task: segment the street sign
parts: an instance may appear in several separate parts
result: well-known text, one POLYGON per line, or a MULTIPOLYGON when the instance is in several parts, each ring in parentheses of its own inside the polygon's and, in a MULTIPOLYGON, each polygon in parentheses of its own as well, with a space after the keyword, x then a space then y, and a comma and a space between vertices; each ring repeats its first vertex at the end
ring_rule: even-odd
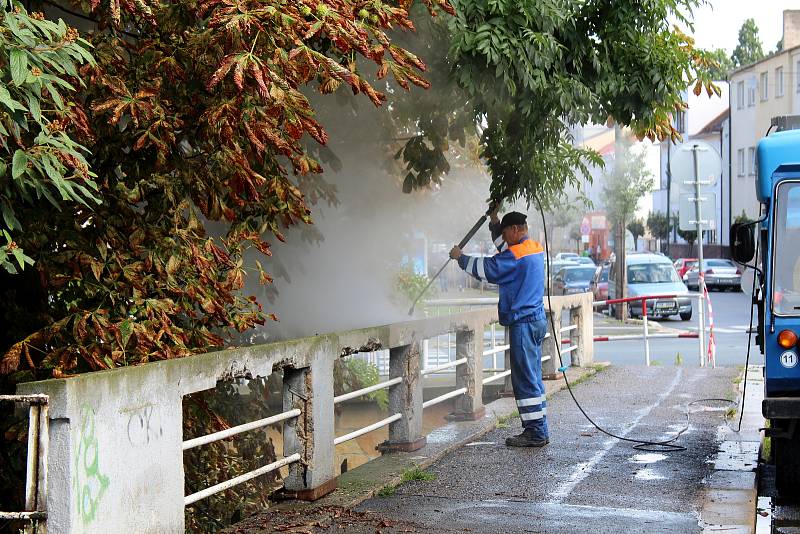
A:
POLYGON ((698 198, 694 193, 683 193, 680 195, 679 212, 679 228, 684 231, 696 231, 698 222, 697 217, 697 206, 699 198, 700 210, 702 218, 700 222, 704 230, 716 230, 716 193, 701 192, 698 198))
POLYGON ((718 153, 712 146, 705 142, 692 140, 675 147, 670 159, 671 182, 678 184, 681 192, 690 193, 695 192, 695 177, 693 147, 697 146, 697 174, 702 188, 716 185, 718 179, 721 172, 721 159, 718 153))
POLYGON ((580 231, 581 235, 586 235, 590 234, 591 229, 589 219, 588 217, 584 216, 581 223, 580 227, 580 231))
POLYGON ((585 234, 581 236, 581 242, 584 243, 589 243, 590 239, 590 236, 587 234, 585 234))

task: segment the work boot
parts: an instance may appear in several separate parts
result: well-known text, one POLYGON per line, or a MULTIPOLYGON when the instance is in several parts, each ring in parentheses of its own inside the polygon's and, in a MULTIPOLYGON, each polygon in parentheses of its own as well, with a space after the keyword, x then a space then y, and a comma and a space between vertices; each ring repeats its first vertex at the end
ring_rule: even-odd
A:
POLYGON ((546 437, 538 436, 534 429, 524 429, 522 433, 516 436, 508 437, 505 442, 508 447, 542 447, 548 444, 550 440, 546 437))

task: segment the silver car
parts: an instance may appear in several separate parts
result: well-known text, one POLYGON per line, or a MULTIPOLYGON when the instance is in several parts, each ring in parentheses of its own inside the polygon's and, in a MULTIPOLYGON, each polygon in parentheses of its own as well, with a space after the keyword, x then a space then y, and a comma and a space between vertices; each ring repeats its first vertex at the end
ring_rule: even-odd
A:
MULTIPOLYGON (((686 287, 679 277, 671 261, 662 255, 644 252, 631 252, 626 254, 627 278, 627 297, 632 297, 648 295, 677 295, 673 297, 647 300, 647 314, 652 317, 657 318, 679 315, 682 320, 689 320, 692 316, 692 303, 686 287)), ((608 294, 610 300, 616 298, 616 270, 612 265, 608 285, 608 294)), ((629 303, 629 313, 635 317, 641 317, 643 312, 641 301, 633 301, 629 303)))
MULTIPOLYGON (((716 289, 723 291, 728 289, 741 292, 741 279, 742 275, 741 271, 731 260, 723 259, 708 259, 703 261, 702 266, 706 285, 709 290, 716 289)), ((684 282, 689 289, 695 291, 699 290, 699 271, 697 266, 684 274, 684 282)))

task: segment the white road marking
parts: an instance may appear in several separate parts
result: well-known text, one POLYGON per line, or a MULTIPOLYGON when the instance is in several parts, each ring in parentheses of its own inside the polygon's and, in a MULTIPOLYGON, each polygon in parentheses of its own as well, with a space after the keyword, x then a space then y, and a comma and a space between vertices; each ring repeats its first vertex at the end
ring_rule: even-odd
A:
MULTIPOLYGON (((616 438, 610 438, 603 443, 602 448, 595 453, 589 461, 580 463, 576 465, 574 470, 568 479, 561 484, 556 491, 551 494, 552 499, 550 502, 557 504, 561 504, 569 496, 576 486, 588 476, 594 468, 605 456, 620 440, 616 438)), ((683 373, 683 369, 679 368, 673 380, 666 391, 659 395, 655 403, 641 410, 628 427, 621 431, 615 433, 621 437, 626 437, 639 423, 642 419, 648 415, 663 401, 670 396, 679 383, 683 373)))

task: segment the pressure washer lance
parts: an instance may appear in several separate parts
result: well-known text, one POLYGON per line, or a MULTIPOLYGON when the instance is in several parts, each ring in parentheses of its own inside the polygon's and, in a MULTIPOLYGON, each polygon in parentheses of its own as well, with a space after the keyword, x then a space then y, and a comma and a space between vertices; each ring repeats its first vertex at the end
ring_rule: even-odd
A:
MULTIPOLYGON (((464 237, 458 245, 459 249, 463 249, 471 239, 480 229, 493 212, 499 209, 500 205, 500 201, 491 201, 487 212, 478 220, 464 237)), ((424 288, 414 300, 407 315, 412 316, 416 306, 421 297, 424 295, 432 284, 444 270, 452 259, 453 258, 448 258, 446 261, 436 273, 429 281, 424 288)))

